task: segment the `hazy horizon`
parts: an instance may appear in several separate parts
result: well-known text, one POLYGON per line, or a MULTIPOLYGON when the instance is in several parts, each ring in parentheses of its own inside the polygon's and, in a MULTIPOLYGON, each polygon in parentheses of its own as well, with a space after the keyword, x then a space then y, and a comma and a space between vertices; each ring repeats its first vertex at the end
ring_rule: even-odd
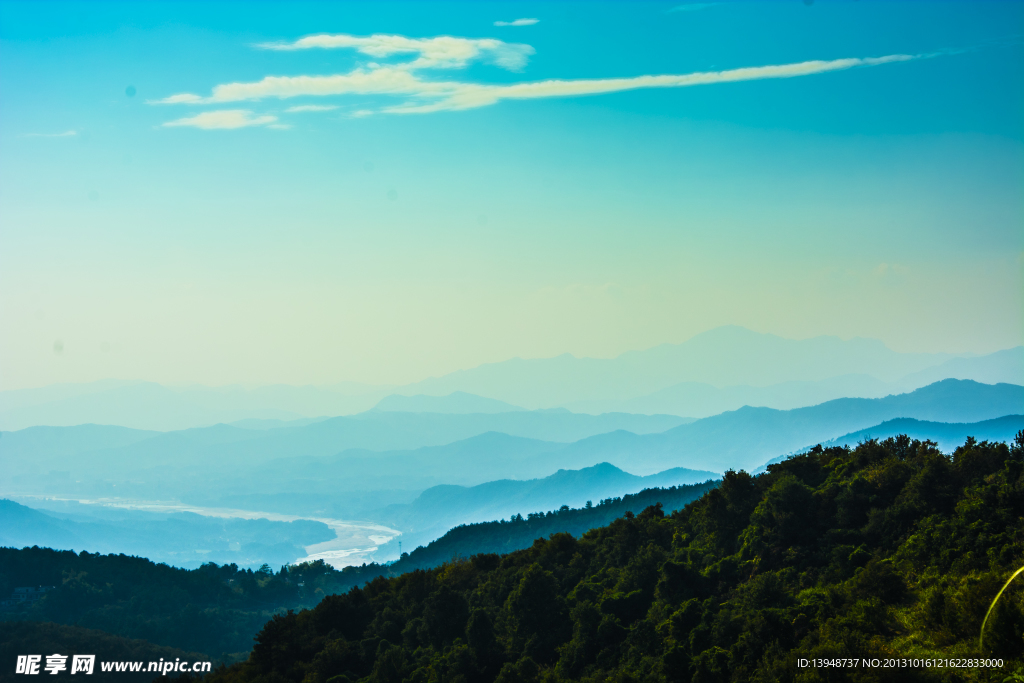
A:
POLYGON ((58 382, 29 386, 8 387, 0 383, 0 392, 39 389, 63 385, 107 383, 156 383, 169 388, 184 389, 191 387, 201 387, 213 389, 238 388, 249 390, 279 386, 329 388, 345 386, 390 389, 397 389, 455 373, 510 361, 551 360, 566 356, 579 360, 614 360, 627 354, 643 352, 669 346, 678 346, 706 334, 730 328, 736 328, 789 341, 805 341, 817 339, 834 339, 844 342, 866 341, 871 342, 881 342, 886 349, 900 353, 913 353, 941 355, 963 358, 973 358, 1016 349, 1024 345, 1019 344, 984 352, 939 350, 935 351, 905 350, 894 349, 881 340, 868 337, 856 336, 846 338, 826 334, 792 338, 760 331, 737 325, 723 325, 699 332, 681 341, 665 341, 641 348, 627 349, 610 356, 595 356, 577 355, 567 351, 550 355, 533 357, 515 356, 493 360, 488 360, 472 365, 459 366, 437 374, 418 376, 402 382, 369 382, 343 378, 335 381, 313 382, 300 384, 284 382, 264 383, 233 382, 221 384, 206 384, 194 381, 162 381, 146 377, 105 376, 76 381, 58 382))

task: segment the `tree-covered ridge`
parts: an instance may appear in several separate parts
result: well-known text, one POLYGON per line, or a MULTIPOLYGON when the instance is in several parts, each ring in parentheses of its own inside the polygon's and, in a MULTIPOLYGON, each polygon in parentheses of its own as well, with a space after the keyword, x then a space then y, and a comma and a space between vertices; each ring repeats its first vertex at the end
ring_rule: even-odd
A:
POLYGON ((267 566, 256 572, 229 565, 207 564, 193 570, 178 569, 137 557, 33 548, 0 548, 0 596, 6 598, 16 586, 52 585, 58 587, 36 603, 0 609, 0 620, 30 620, 82 626, 125 637, 201 652, 212 658, 228 661, 246 657, 261 626, 276 613, 315 605, 326 595, 341 593, 380 576, 393 576, 413 569, 435 567, 454 557, 489 551, 509 551, 527 547, 537 538, 561 531, 576 534, 607 523, 628 511, 639 511, 658 501, 670 509, 680 508, 714 486, 715 482, 647 491, 605 500, 591 507, 530 514, 507 521, 460 526, 424 548, 418 548, 395 563, 354 566, 337 570, 322 561, 285 566, 275 573, 267 566))
POLYGON ((505 556, 485 554, 392 578, 380 577, 345 594, 328 596, 315 609, 276 616, 265 625, 248 660, 213 675, 217 683, 288 681, 319 683, 425 681, 747 681, 988 680, 988 673, 975 669, 799 669, 796 658, 1001 657, 1007 662, 998 679, 1022 665, 1024 622, 1020 589, 1006 592, 986 627, 985 653, 978 651, 979 628, 990 601, 1021 559, 1024 541, 1024 435, 1010 445, 970 440, 947 456, 930 444, 901 437, 844 448, 817 449, 773 466, 762 477, 729 471, 720 486, 671 516, 655 505, 576 538, 561 533, 505 556))
POLYGON ((485 553, 503 554, 530 547, 535 539, 547 537, 555 533, 568 533, 577 537, 594 528, 606 525, 627 513, 637 513, 650 506, 659 503, 667 510, 680 509, 718 485, 718 480, 710 480, 703 483, 646 489, 637 493, 608 498, 574 509, 564 504, 559 510, 529 513, 525 518, 520 514, 505 520, 459 525, 427 545, 403 554, 400 559, 387 565, 369 564, 359 568, 351 567, 344 570, 365 580, 351 585, 359 585, 380 575, 395 576, 414 570, 436 567, 453 558, 485 553))
MULTIPOLYGON (((41 655, 45 664, 45 657, 55 653, 67 656, 89 654, 97 656, 92 674, 86 674, 90 683, 136 683, 153 680, 154 674, 145 670, 139 672, 121 671, 103 672, 100 662, 147 662, 154 662, 162 659, 173 662, 177 659, 188 662, 207 661, 208 657, 201 654, 152 644, 146 641, 123 638, 101 631, 51 623, 23 622, 0 622, 0 682, 24 680, 26 675, 16 673, 16 662, 19 655, 34 654, 41 655)), ((64 676, 72 674, 65 671, 56 675, 64 676)))
POLYGON ((201 653, 218 660, 244 658, 251 647, 253 633, 276 612, 304 604, 300 587, 266 567, 259 571, 241 570, 236 566, 208 564, 194 570, 177 569, 136 557, 79 553, 34 547, 22 549, 0 548, 0 593, 6 598, 16 586, 51 585, 58 587, 33 604, 0 610, 0 619, 7 621, 32 621, 60 623, 100 630, 115 635, 201 653))

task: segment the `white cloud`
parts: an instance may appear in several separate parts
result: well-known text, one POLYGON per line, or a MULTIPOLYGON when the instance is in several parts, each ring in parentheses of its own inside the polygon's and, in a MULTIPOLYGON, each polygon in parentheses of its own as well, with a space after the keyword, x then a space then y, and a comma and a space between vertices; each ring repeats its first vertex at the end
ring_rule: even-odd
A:
POLYGON ((642 76, 627 78, 605 79, 552 80, 497 86, 463 84, 438 101, 423 105, 401 105, 384 110, 391 113, 427 113, 436 111, 469 109, 494 104, 502 100, 515 99, 532 99, 600 94, 647 88, 669 88, 755 80, 798 77, 865 66, 872 66, 914 59, 912 55, 891 55, 877 58, 854 58, 824 61, 818 60, 790 64, 743 68, 713 72, 701 72, 679 75, 642 76))
POLYGON ((539 19, 533 18, 521 18, 509 22, 503 21, 495 21, 493 25, 499 27, 516 27, 533 25, 539 23, 539 19))
POLYGON ((493 85, 453 81, 437 81, 423 80, 408 69, 397 66, 380 66, 376 68, 358 68, 346 74, 323 76, 268 76, 257 82, 221 84, 215 87, 208 98, 195 95, 174 95, 162 103, 184 102, 221 103, 260 100, 266 98, 284 99, 301 96, 387 95, 406 97, 406 102, 381 110, 386 113, 425 113, 476 108, 512 99, 533 99, 600 94, 647 88, 670 88, 756 80, 797 77, 912 60, 923 56, 898 54, 874 58, 856 58, 824 60, 675 75, 647 75, 625 78, 601 79, 549 80, 500 85, 493 85))
MULTIPOLYGON (((157 104, 219 104, 302 97, 386 96, 401 98, 398 103, 378 109, 378 113, 409 114, 470 109, 492 105, 505 100, 581 96, 650 88, 670 88, 767 79, 798 77, 935 56, 895 54, 881 57, 820 60, 684 74, 649 75, 621 78, 564 80, 560 79, 506 84, 488 84, 449 80, 436 80, 422 75, 421 69, 461 69, 473 62, 491 62, 511 71, 521 69, 535 50, 531 46, 494 40, 449 37, 417 38, 395 35, 354 36, 347 34, 316 34, 290 42, 259 45, 268 50, 350 49, 380 60, 396 56, 410 56, 410 60, 388 63, 368 61, 345 73, 329 75, 267 76, 258 81, 217 84, 208 96, 182 92, 152 103, 157 104)), ((272 116, 254 117, 248 110, 234 109, 211 112, 163 124, 170 126, 193 126, 203 128, 234 128, 275 124, 278 120, 272 116)), ((287 108, 288 113, 336 110, 339 106, 306 104, 287 108)), ((718 3, 690 3, 675 7, 668 11, 689 11, 709 7, 718 3)), ((519 19, 498 25, 531 25, 537 19, 519 19)), ((349 116, 362 117, 376 112, 361 108, 349 116)))
MULTIPOLYGON (((405 95, 419 95, 434 91, 439 97, 451 91, 460 84, 452 83, 423 81, 407 70, 391 66, 384 66, 374 69, 358 68, 347 74, 323 76, 268 76, 259 81, 247 83, 229 83, 216 86, 210 96, 205 98, 190 94, 188 102, 207 103, 220 103, 256 100, 270 97, 282 99, 301 96, 358 95, 382 94, 405 95)), ((184 101, 180 95, 159 102, 170 104, 174 98, 184 101)))
POLYGON ((264 126, 277 123, 277 117, 268 115, 252 117, 252 111, 238 109, 205 112, 191 117, 179 119, 161 124, 165 127, 180 127, 184 126, 210 130, 211 129, 235 129, 254 126, 264 126))
POLYGON ((463 68, 471 62, 479 60, 513 71, 521 70, 535 51, 530 45, 509 43, 494 39, 473 39, 442 36, 431 38, 410 38, 405 36, 381 34, 364 37, 342 34, 320 34, 305 37, 290 43, 265 43, 257 46, 265 49, 276 50, 329 49, 349 48, 375 58, 385 58, 397 55, 417 55, 413 61, 400 64, 401 68, 409 69, 428 68, 463 68))
POLYGON ((339 107, 335 105, 300 105, 298 106, 293 106, 286 109, 286 113, 320 112, 335 110, 339 107))
POLYGON ((197 95, 184 93, 182 94, 174 95, 164 99, 155 101, 146 101, 151 104, 193 104, 202 103, 203 98, 197 95))
POLYGON ((69 130, 61 133, 27 133, 22 135, 21 137, 31 137, 54 138, 72 137, 78 135, 77 130, 69 130))

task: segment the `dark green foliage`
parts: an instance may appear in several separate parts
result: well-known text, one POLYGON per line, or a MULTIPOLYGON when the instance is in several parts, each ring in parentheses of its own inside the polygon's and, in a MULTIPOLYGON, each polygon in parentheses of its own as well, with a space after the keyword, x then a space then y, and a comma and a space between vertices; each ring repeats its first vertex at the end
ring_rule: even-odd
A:
MULTIPOLYGON (((55 675, 62 677, 70 676, 70 655, 92 654, 97 656, 93 674, 87 675, 80 672, 74 677, 87 676, 86 680, 93 681, 132 683, 152 680, 155 674, 146 672, 136 673, 127 671, 103 673, 100 662, 122 661, 143 662, 154 662, 162 659, 173 662, 177 658, 187 662, 206 661, 210 658, 199 654, 155 645, 146 641, 123 638, 100 631, 51 623, 29 622, 0 622, 0 681, 26 680, 26 676, 14 674, 17 655, 35 654, 42 655, 44 664, 46 656, 56 653, 68 656, 68 670, 55 675)), ((44 671, 35 678, 50 677, 44 671)))
MULTIPOLYGON (((0 548, 0 593, 5 599, 16 586, 52 585, 58 587, 33 605, 0 611, 0 619, 8 621, 48 621, 102 630, 108 633, 202 653, 217 660, 231 660, 248 656, 253 636, 272 615, 283 608, 315 604, 314 590, 299 586, 302 577, 283 572, 240 570, 234 565, 218 566, 209 564, 191 571, 155 564, 143 558, 58 551, 38 547, 21 549, 0 548)), ((320 563, 320 575, 330 569, 320 563)))
MULTIPOLYGON (((425 581, 414 578, 404 599, 424 603, 414 620, 407 620, 400 611, 377 613, 361 593, 345 594, 349 589, 379 577, 402 574, 418 568, 433 568, 456 556, 529 547, 535 538, 558 532, 578 534, 660 500, 678 508, 714 487, 715 483, 647 490, 620 498, 609 498, 594 506, 532 514, 509 521, 460 526, 446 536, 392 564, 371 564, 337 570, 321 561, 283 567, 276 573, 267 565, 256 571, 240 570, 234 565, 217 566, 211 563, 190 571, 153 563, 144 558, 59 551, 42 548, 0 549, 0 597, 6 598, 16 586, 53 585, 58 587, 35 605, 0 611, 0 619, 49 621, 101 629, 112 634, 200 652, 218 660, 232 661, 246 657, 254 637, 269 618, 288 610, 313 606, 328 596, 317 616, 317 629, 335 630, 347 640, 358 640, 368 626, 378 638, 394 644, 448 646, 464 636, 471 610, 462 592, 452 591, 433 596, 425 581)), ((486 672, 501 669, 496 647, 478 655, 486 672)), ((477 555, 472 563, 481 570, 498 567, 498 555, 477 555)))
POLYGON ((658 502, 668 509, 678 509, 700 497, 717 486, 718 481, 709 481, 698 484, 648 489, 618 498, 608 498, 595 505, 589 503, 583 508, 575 509, 564 506, 558 510, 532 513, 525 517, 518 515, 509 520, 463 525, 456 527, 427 546, 418 548, 387 568, 392 575, 413 570, 435 567, 457 556, 465 557, 481 553, 495 553, 502 554, 530 547, 535 539, 547 537, 555 533, 568 533, 577 537, 594 528, 604 526, 628 512, 637 513, 658 502))
POLYGON ((298 683, 412 682, 643 681, 988 681, 988 673, 975 669, 800 669, 797 658, 921 658, 1002 657, 1007 665, 991 680, 1001 680, 1023 666, 1024 604, 1020 587, 1010 587, 986 627, 985 653, 978 652, 978 631, 989 603, 1011 571, 1024 560, 1024 432, 1013 445, 969 441, 947 457, 930 444, 901 437, 844 448, 817 449, 772 466, 760 477, 729 471, 720 486, 668 516, 657 504, 576 537, 560 533, 536 540, 529 548, 501 556, 485 554, 370 582, 308 610, 276 617, 263 628, 250 659, 213 675, 211 683, 291 681, 298 683))

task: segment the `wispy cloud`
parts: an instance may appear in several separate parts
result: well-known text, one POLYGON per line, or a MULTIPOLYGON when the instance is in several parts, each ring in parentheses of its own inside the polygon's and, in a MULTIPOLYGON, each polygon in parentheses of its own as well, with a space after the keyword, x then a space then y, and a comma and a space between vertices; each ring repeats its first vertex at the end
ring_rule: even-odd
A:
POLYGON ((338 109, 338 106, 334 105, 301 105, 297 106, 293 106, 286 109, 286 113, 293 113, 316 112, 330 111, 338 109))
MULTIPOLYGON (((521 100, 592 95, 652 88, 675 88, 759 80, 801 77, 856 68, 869 67, 936 56, 897 54, 875 57, 810 61, 681 74, 643 75, 622 78, 562 79, 496 84, 436 79, 435 69, 461 70, 474 62, 491 63, 508 70, 520 70, 535 51, 531 46, 492 39, 477 39, 450 37, 414 38, 397 35, 354 36, 347 34, 316 34, 288 42, 262 44, 257 47, 270 50, 351 49, 379 60, 398 56, 405 59, 383 63, 368 61, 346 73, 323 75, 267 76, 258 81, 217 84, 207 97, 192 93, 175 94, 150 104, 218 105, 265 100, 269 98, 389 96, 400 99, 397 103, 374 110, 358 108, 350 117, 361 117, 376 113, 415 114, 472 109, 493 105, 506 100, 521 100)), ((168 122, 164 126, 188 126, 210 129, 229 129, 253 126, 284 127, 274 116, 256 116, 244 109, 226 109, 168 122)), ((287 113, 326 111, 338 108, 335 104, 289 106, 287 113)), ((687 3, 670 11, 690 11, 719 3, 687 3)), ((533 19, 520 19, 506 24, 525 25, 533 19)))
MULTIPOLYGON (((218 129, 235 129, 256 126, 270 126, 278 121, 277 117, 268 115, 254 117, 251 111, 238 109, 203 112, 195 116, 179 119, 161 124, 165 127, 192 127, 209 130, 218 129)), ((276 125, 272 127, 281 127, 281 125, 276 125)))
POLYGON ((717 2, 706 3, 698 2, 693 2, 691 3, 686 3, 672 7, 665 12, 670 13, 685 12, 702 10, 722 4, 717 2))
POLYGON ((512 71, 521 70, 535 51, 530 45, 510 43, 495 39, 473 39, 444 36, 429 38, 411 38, 399 35, 378 34, 370 36, 355 36, 347 34, 316 34, 291 42, 258 44, 260 48, 272 50, 336 49, 349 48, 375 58, 385 58, 397 55, 415 55, 415 59, 399 66, 406 69, 435 68, 449 69, 463 68, 473 61, 484 61, 512 71))
POLYGON ((68 131, 57 133, 25 133, 20 137, 47 138, 58 138, 73 137, 78 135, 78 131, 74 130, 68 130, 68 131))
POLYGON ((385 113, 423 113, 471 109, 495 104, 501 101, 591 95, 649 88, 673 88, 757 80, 800 77, 861 67, 871 67, 921 58, 921 55, 894 54, 881 57, 807 61, 803 62, 674 75, 645 75, 627 78, 562 80, 558 79, 498 85, 451 81, 424 80, 408 69, 395 66, 360 67, 346 74, 322 76, 269 76, 257 82, 221 84, 215 87, 209 97, 193 95, 176 95, 161 101, 165 103, 222 103, 250 101, 272 98, 284 99, 301 96, 391 95, 407 98, 405 102, 380 110, 385 113))
POLYGON ((493 25, 497 27, 513 27, 528 26, 537 24, 541 20, 534 18, 521 18, 511 21, 495 21, 493 25))
POLYGON ((790 64, 742 68, 724 71, 671 75, 643 76, 628 78, 580 80, 551 80, 502 86, 464 85, 437 101, 424 104, 408 103, 383 110, 390 113, 427 113, 439 111, 468 109, 495 104, 503 100, 518 99, 532 99, 601 94, 648 88, 672 88, 757 80, 798 77, 865 66, 873 66, 914 59, 912 55, 892 55, 876 58, 855 58, 824 61, 810 61, 790 64))

